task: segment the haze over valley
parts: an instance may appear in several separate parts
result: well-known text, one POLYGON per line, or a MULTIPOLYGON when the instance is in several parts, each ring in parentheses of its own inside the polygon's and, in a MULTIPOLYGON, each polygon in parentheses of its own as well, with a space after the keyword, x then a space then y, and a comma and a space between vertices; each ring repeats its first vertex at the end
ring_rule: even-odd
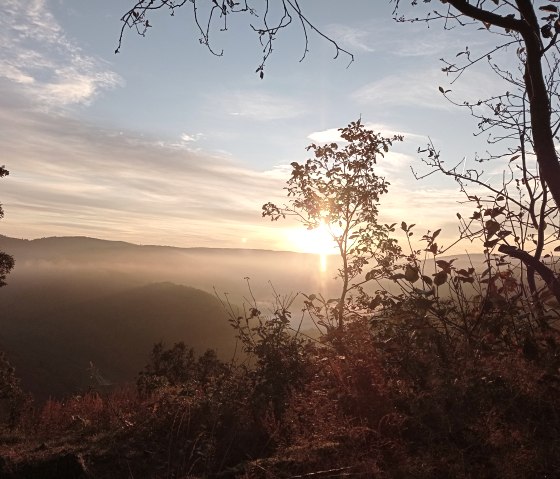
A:
MULTIPOLYGON (((0 289, 0 301, 3 305, 0 320, 0 347, 9 353, 28 390, 40 398, 66 395, 96 385, 88 371, 90 360, 110 383, 132 382, 147 362, 152 346, 161 340, 169 346, 181 340, 200 353, 211 347, 226 361, 233 357, 236 342, 224 308, 216 295, 238 307, 252 303, 247 278, 253 294, 265 313, 273 307, 274 291, 283 296, 322 291, 336 295, 334 264, 329 271, 321 271, 319 255, 243 249, 181 248, 136 245, 81 237, 68 237, 21 240, 0 236, 0 249, 14 255, 17 265, 10 277, 9 286, 0 289)), ((293 303, 293 309, 301 308, 302 296, 293 303)))

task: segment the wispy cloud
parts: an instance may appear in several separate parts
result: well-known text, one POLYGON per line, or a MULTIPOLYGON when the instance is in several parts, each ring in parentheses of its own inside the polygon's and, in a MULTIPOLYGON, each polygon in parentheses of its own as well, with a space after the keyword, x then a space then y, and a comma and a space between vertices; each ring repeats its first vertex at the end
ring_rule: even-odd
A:
POLYGON ((427 29, 425 24, 414 24, 398 25, 396 29, 394 24, 389 23, 386 18, 378 18, 365 21, 356 20, 356 24, 351 26, 347 24, 331 23, 324 28, 324 32, 341 46, 355 53, 367 53, 374 52, 401 57, 421 57, 438 58, 442 56, 448 56, 452 58, 468 44, 475 50, 477 46, 485 44, 479 39, 473 41, 472 36, 469 32, 462 29, 456 29, 453 36, 443 29, 433 28, 428 35, 425 34, 427 29))
POLYGON ((30 96, 35 104, 43 108, 58 107, 76 104, 88 104, 101 90, 113 88, 122 84, 123 80, 102 61, 86 54, 67 37, 48 8, 46 0, 3 0, 0 10, 0 76, 19 85, 20 89, 30 96))
POLYGON ((0 139, 6 146, 3 152, 10 175, 2 181, 2 200, 7 214, 1 225, 4 234, 37 236, 80 234, 145 243, 203 246, 236 246, 245 237, 244 247, 286 248, 283 237, 271 233, 271 224, 260 217, 261 205, 268 201, 281 201, 285 178, 275 170, 262 172, 251 170, 226 157, 163 144, 156 139, 125 132, 119 134, 59 116, 48 116, 40 112, 8 111, 4 109, 0 114, 0 121, 7 126, 0 133, 0 139))
POLYGON ((372 36, 370 31, 346 25, 338 24, 330 24, 325 27, 325 33, 342 47, 350 51, 367 52, 373 52, 374 50, 375 41, 371 38, 372 36))
POLYGON ((224 110, 231 115, 237 116, 251 120, 266 121, 287 119, 294 118, 306 113, 307 109, 304 104, 290 97, 286 97, 280 94, 276 95, 262 92, 244 91, 239 91, 235 92, 229 92, 222 97, 212 96, 210 100, 216 103, 220 110, 224 110))

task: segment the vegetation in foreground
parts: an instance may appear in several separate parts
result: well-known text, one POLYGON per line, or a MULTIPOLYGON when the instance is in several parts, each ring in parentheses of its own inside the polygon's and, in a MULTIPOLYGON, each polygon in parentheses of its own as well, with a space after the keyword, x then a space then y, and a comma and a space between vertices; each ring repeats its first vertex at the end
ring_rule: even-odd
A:
POLYGON ((212 477, 274 478, 279 477, 504 477, 558 477, 560 438, 560 384, 557 334, 553 331, 526 336, 519 341, 488 333, 472 341, 457 335, 449 337, 405 305, 392 317, 350 321, 342 331, 336 331, 336 347, 327 334, 318 341, 295 334, 289 325, 289 313, 280 306, 269 319, 253 310, 245 317, 231 319, 250 362, 236 365, 222 362, 210 351, 199 357, 181 342, 169 348, 156 344, 149 364, 139 376, 137 386, 104 392, 94 391, 62 401, 48 401, 42 408, 34 408, 25 399, 5 362, 2 367, 11 389, 2 389, 2 397, 11 397, 9 415, 5 418, 0 449, 2 477, 93 477, 100 478, 143 477, 163 478, 212 477))

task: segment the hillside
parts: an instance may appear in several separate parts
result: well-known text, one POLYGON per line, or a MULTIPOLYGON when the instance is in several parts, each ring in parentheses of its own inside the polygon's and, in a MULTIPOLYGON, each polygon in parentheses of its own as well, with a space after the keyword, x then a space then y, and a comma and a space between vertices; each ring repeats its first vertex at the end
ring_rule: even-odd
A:
POLYGON ((70 290, 62 280, 59 284, 37 284, 20 288, 16 298, 4 295, 8 300, 0 321, 0 347, 7 352, 23 381, 24 387, 40 400, 52 396, 58 397, 87 388, 91 381, 88 369, 91 361, 110 383, 133 381, 139 371, 146 363, 153 344, 162 341, 168 344, 183 341, 201 352, 208 348, 216 348, 224 358, 230 357, 234 348, 234 338, 221 305, 214 296, 199 290, 170 283, 159 283, 122 290, 123 284, 112 284, 115 292, 106 294, 107 284, 94 297, 87 281, 75 281, 70 290), (79 299, 89 295, 89 299, 79 299))

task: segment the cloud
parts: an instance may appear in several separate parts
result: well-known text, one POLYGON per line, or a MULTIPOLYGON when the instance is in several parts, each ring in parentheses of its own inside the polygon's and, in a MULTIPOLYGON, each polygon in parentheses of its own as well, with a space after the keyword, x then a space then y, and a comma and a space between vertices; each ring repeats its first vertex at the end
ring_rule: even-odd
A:
POLYGON ((431 29, 429 35, 425 24, 417 24, 397 25, 387 22, 387 18, 378 18, 363 21, 357 20, 355 25, 333 23, 326 26, 323 31, 342 47, 354 53, 368 53, 373 52, 411 59, 415 57, 423 57, 438 58, 442 56, 448 56, 452 58, 468 44, 474 51, 478 46, 491 50, 494 45, 478 38, 473 41, 472 32, 467 29, 454 29, 452 34, 444 29, 431 29))
POLYGON ((117 87, 123 83, 122 78, 114 72, 101 60, 87 55, 65 35, 55 18, 49 11, 45 0, 3 0, 0 18, 0 76, 19 85, 20 89, 42 108, 62 107, 75 104, 88 104, 103 90, 117 87))
POLYGON ((180 138, 183 143, 190 143, 199 141, 204 135, 201 133, 197 133, 193 134, 183 133, 180 138))
POLYGON ((210 99, 216 103, 218 110, 225 110, 228 114, 252 120, 265 121, 270 121, 295 118, 306 113, 307 109, 302 103, 290 97, 250 91, 240 91, 236 92, 229 92, 218 98, 214 96, 210 99))
MULTIPOLYGON (((365 123, 364 126, 368 129, 381 134, 386 137, 391 137, 395 135, 401 135, 405 137, 405 139, 426 139, 423 135, 402 131, 379 123, 365 123)), ((342 142, 346 141, 341 138, 339 128, 332 128, 323 130, 310 133, 307 137, 314 142, 319 143, 342 142)))
POLYGON ((373 46, 375 42, 371 40, 371 32, 361 29, 340 24, 330 24, 325 27, 325 33, 342 47, 350 51, 373 52, 374 50, 373 46))
POLYGON ((276 170, 260 172, 251 170, 228 157, 176 147, 163 143, 158 139, 124 131, 119 133, 63 117, 28 111, 4 108, 0 113, 0 121, 7 126, 0 133, 0 140, 6 145, 3 154, 10 175, 2 181, 2 201, 7 212, 1 228, 4 234, 33 237, 85 234, 110 239, 118 239, 140 243, 171 244, 183 246, 233 246, 245 238, 247 247, 286 249, 284 238, 272 232, 274 226, 261 218, 261 205, 268 201, 282 201, 285 177, 276 170))

